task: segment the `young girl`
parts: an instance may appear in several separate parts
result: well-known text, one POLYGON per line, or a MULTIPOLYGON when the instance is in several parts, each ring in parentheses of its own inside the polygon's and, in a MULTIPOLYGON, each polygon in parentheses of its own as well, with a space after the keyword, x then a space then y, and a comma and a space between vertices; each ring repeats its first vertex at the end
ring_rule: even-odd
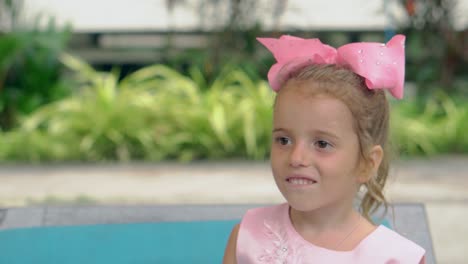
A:
POLYGON ((400 100, 403 95, 404 71, 404 36, 398 34, 386 44, 374 43, 351 43, 337 49, 323 44, 317 39, 303 39, 285 35, 278 39, 262 38, 257 39, 272 52, 277 62, 268 73, 269 84, 276 93, 273 114, 273 140, 271 148, 271 165, 275 182, 288 203, 249 210, 239 224, 235 226, 229 239, 224 258, 224 264, 233 263, 245 264, 256 263, 356 263, 365 264, 392 263, 411 264, 424 263, 424 249, 382 225, 375 226, 369 214, 381 205, 387 206, 383 191, 389 168, 388 155, 389 106, 385 93, 385 89, 400 100), (358 193, 362 193, 360 200, 360 211, 354 208, 353 203, 358 193))

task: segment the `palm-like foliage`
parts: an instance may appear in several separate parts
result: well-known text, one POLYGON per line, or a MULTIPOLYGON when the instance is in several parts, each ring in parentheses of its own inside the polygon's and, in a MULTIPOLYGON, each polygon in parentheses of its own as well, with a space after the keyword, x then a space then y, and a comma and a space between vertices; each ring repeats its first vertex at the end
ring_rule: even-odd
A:
POLYGON ((419 102, 416 100, 407 101, 394 105, 392 113, 392 139, 397 145, 401 153, 411 155, 431 155, 443 153, 468 153, 468 141, 466 136, 466 132, 468 128, 468 105, 462 101, 458 103, 454 100, 442 93, 438 94, 425 102, 419 102))
POLYGON ((3 159, 48 160, 85 160, 89 161, 142 159, 151 160, 173 159, 184 160, 211 158, 246 157, 256 159, 264 158, 268 151, 270 132, 272 94, 265 83, 253 83, 241 70, 231 69, 224 71, 209 89, 202 90, 191 78, 186 77, 163 65, 155 65, 144 68, 119 81, 117 72, 104 73, 97 72, 84 62, 65 54, 61 60, 76 73, 79 89, 73 96, 45 106, 22 120, 22 125, 15 131, 3 134, 4 144, 0 145, 0 154, 3 159))
MULTIPOLYGON (((178 160, 242 158, 253 159, 265 159, 268 155, 271 138, 272 105, 274 95, 265 81, 255 82, 243 71, 234 67, 226 67, 209 87, 196 69, 192 69, 190 77, 185 76, 166 66, 154 65, 143 68, 119 81, 119 72, 98 72, 82 61, 69 55, 63 55, 61 61, 74 72, 77 90, 72 96, 44 106, 22 119, 21 126, 10 132, 0 134, 0 160, 57 161, 75 160, 92 161, 119 160, 178 160)), ((468 128, 468 104, 457 102, 442 93, 425 102, 408 100, 392 103, 392 141, 397 144, 401 153, 412 155, 427 155, 451 152, 468 152, 468 139, 465 135, 468 128)))

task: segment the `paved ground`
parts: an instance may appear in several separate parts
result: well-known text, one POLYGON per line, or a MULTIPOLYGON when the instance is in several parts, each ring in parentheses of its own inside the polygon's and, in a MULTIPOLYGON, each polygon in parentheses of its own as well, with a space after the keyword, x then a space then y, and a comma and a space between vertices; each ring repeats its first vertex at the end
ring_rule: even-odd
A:
MULTIPOLYGON (((54 203, 144 204, 230 204, 253 203, 271 203, 283 201, 272 180, 269 165, 264 162, 233 162, 181 164, 172 163, 154 164, 100 165, 17 166, 5 165, 0 168, 0 207, 25 206, 43 202, 54 203)), ((463 264, 468 263, 468 225, 466 221, 468 217, 468 156, 459 157, 442 157, 426 160, 422 159, 396 162, 393 171, 394 177, 390 179, 387 191, 387 195, 392 202, 420 202, 425 204, 436 256, 438 263, 463 264)))

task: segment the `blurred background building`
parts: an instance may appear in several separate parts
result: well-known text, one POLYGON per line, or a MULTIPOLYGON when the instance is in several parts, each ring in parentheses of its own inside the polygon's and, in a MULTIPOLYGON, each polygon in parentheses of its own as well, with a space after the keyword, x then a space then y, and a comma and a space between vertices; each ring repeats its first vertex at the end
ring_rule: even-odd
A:
MULTIPOLYGON (((154 63, 163 58, 156 51, 169 45, 167 35, 171 35, 170 44, 173 49, 204 48, 209 46, 207 35, 226 30, 259 30, 264 35, 280 32, 305 35, 323 35, 328 32, 346 32, 352 40, 366 40, 366 36, 359 36, 368 33, 386 33, 388 37, 398 29, 410 26, 416 8, 423 9, 424 1, 401 1, 389 0, 367 1, 350 1, 342 0, 320 1, 283 0, 275 1, 219 1, 185 0, 94 1, 88 0, 78 2, 53 0, 25 0, 22 4, 21 21, 32 21, 41 15, 43 25, 49 22, 43 18, 54 17, 57 26, 72 25, 74 35, 70 44, 79 55, 93 63, 154 63), (138 51, 128 50, 136 47, 138 51)), ((424 11, 434 13, 429 15, 437 19, 447 16, 454 30, 461 31, 468 27, 468 1, 458 1, 454 4, 445 1, 454 7, 440 5, 441 9, 424 11), (449 10, 451 14, 443 14, 443 8, 449 10)), ((420 18, 414 25, 424 27, 424 18, 420 18)), ((334 42, 346 42, 349 40, 343 37, 334 42)), ((375 39, 374 35, 367 39, 375 39)))

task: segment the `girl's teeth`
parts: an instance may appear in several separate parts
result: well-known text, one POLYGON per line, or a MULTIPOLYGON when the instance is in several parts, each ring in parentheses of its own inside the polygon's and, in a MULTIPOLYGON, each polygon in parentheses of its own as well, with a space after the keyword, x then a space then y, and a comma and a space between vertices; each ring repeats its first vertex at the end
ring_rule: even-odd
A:
POLYGON ((304 179, 290 179, 289 182, 293 184, 304 185, 309 184, 313 184, 314 182, 312 180, 304 179))

